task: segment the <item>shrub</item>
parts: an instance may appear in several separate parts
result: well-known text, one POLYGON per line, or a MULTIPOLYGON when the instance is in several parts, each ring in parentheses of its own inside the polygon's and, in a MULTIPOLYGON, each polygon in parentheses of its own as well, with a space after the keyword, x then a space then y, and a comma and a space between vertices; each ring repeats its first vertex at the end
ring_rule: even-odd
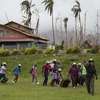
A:
POLYGON ((37 51, 37 49, 35 48, 26 48, 24 52, 25 55, 35 54, 37 51))
POLYGON ((7 49, 0 49, 0 56, 9 56, 10 55, 10 51, 7 49))
POLYGON ((37 54, 43 54, 43 50, 41 49, 37 49, 37 54))
POLYGON ((68 49, 67 49, 66 53, 71 54, 80 53, 80 49, 78 48, 70 48, 68 49))
POLYGON ((14 49, 11 53, 11 55, 20 55, 21 53, 21 51, 17 49, 14 49))
POLYGON ((43 52, 46 54, 54 54, 55 52, 55 50, 53 49, 48 48, 43 52))
POLYGON ((97 47, 90 49, 87 50, 88 53, 93 53, 94 54, 99 52, 99 48, 95 48, 97 47))

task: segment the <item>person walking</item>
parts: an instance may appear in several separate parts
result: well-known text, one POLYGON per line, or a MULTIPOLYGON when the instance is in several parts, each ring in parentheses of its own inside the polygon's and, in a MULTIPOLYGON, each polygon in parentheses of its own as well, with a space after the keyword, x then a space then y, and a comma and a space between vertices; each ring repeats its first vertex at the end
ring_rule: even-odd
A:
POLYGON ((79 73, 79 85, 83 86, 85 81, 86 81, 86 70, 85 66, 81 63, 78 63, 79 73))
POLYGON ((71 79, 73 88, 76 88, 77 87, 78 79, 79 70, 76 63, 73 63, 69 71, 69 75, 71 79))
POLYGON ((95 76, 97 80, 97 75, 95 67, 94 61, 91 57, 91 60, 90 58, 86 67, 87 74, 86 75, 86 82, 87 92, 92 95, 94 95, 94 84, 95 76))
POLYGON ((4 62, 1 64, 0 71, 0 82, 2 83, 6 83, 8 80, 7 75, 6 77, 7 71, 7 64, 8 63, 4 62))
POLYGON ((43 86, 47 86, 49 74, 51 67, 49 62, 48 60, 44 66, 43 64, 42 71, 44 77, 43 86))
POLYGON ((15 83, 18 81, 19 77, 19 76, 21 73, 21 69, 22 65, 21 64, 17 64, 19 65, 17 66, 13 69, 14 78, 12 82, 15 83))
POLYGON ((32 83, 34 83, 34 79, 37 85, 39 83, 37 79, 37 65, 33 65, 30 71, 30 73, 32 77, 32 83))

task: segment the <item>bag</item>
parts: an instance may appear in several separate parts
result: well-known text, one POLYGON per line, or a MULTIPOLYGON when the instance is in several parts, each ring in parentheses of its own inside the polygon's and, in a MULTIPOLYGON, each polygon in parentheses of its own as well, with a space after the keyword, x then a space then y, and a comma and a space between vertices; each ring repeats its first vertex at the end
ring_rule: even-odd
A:
POLYGON ((62 80, 60 84, 61 87, 68 87, 70 83, 70 80, 68 79, 64 80, 62 80))

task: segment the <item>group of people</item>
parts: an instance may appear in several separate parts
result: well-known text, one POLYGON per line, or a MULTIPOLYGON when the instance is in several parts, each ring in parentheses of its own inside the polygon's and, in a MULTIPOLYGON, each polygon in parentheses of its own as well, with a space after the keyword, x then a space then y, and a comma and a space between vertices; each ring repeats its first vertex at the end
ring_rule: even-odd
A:
MULTIPOLYGON (((68 87, 70 82, 72 82, 72 87, 75 88, 76 88, 78 85, 83 86, 85 82, 86 84, 87 90, 89 94, 94 95, 94 82, 95 76, 97 80, 97 75, 95 67, 94 60, 92 58, 87 61, 88 62, 82 63, 78 63, 78 64, 74 62, 75 63, 72 63, 69 69, 68 74, 68 78, 66 79, 63 78, 62 73, 62 67, 58 65, 60 65, 60 63, 55 59, 54 59, 51 61, 45 61, 47 62, 43 65, 42 70, 42 74, 44 78, 43 82, 43 86, 47 86, 48 84, 49 75, 51 78, 50 86, 51 84, 51 86, 55 86, 68 87)), ((1 64, 0 71, 0 82, 2 83, 6 83, 8 80, 6 73, 7 71, 7 64, 8 63, 4 62, 1 64)), ((13 69, 12 73, 13 72, 14 77, 12 81, 14 83, 16 83, 18 80, 21 73, 21 70, 22 66, 23 65, 19 64, 13 69)), ((31 74, 32 78, 32 83, 36 82, 36 84, 40 84, 39 83, 37 76, 38 77, 37 65, 33 65, 29 72, 31 74)))
POLYGON ((74 62, 70 67, 70 68, 68 72, 68 77, 67 79, 63 79, 63 77, 61 71, 62 69, 58 67, 57 61, 55 60, 51 62, 48 62, 45 64, 44 65, 42 69, 42 70, 44 77, 43 86, 47 85, 48 81, 48 76, 50 75, 52 76, 51 85, 54 86, 59 86, 57 85, 64 87, 68 87, 70 82, 72 82, 72 87, 75 88, 79 85, 79 86, 83 86, 85 82, 87 88, 87 92, 92 95, 94 95, 94 83, 95 77, 97 80, 97 77, 98 79, 97 74, 94 61, 91 57, 89 60, 84 62, 85 63, 78 63, 78 64, 74 62))
POLYGON ((63 78, 61 72, 62 70, 60 65, 59 67, 59 62, 55 61, 57 60, 55 59, 51 61, 47 61, 46 64, 44 64, 42 68, 42 72, 44 77, 43 86, 46 86, 48 83, 48 78, 50 74, 51 76, 51 86, 58 86, 63 78))
POLYGON ((77 87, 78 84, 82 86, 83 86, 84 83, 86 83, 87 90, 89 94, 94 95, 94 79, 96 78, 97 80, 97 75, 95 66, 94 61, 92 58, 90 59, 88 59, 90 60, 84 63, 85 64, 80 63, 76 64, 77 63, 73 63, 69 71, 69 75, 72 82, 72 84, 73 88, 77 87))

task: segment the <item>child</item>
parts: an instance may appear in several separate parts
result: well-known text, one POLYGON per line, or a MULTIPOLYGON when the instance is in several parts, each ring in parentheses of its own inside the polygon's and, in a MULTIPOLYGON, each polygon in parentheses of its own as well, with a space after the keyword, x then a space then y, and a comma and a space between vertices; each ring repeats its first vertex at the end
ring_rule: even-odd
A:
POLYGON ((62 82, 63 77, 61 71, 63 70, 60 68, 58 68, 57 77, 57 84, 60 85, 61 80, 62 82))
POLYGON ((13 72, 14 76, 13 83, 16 83, 18 81, 19 77, 19 76, 21 73, 21 69, 22 65, 20 64, 18 64, 18 66, 14 68, 13 72))
POLYGON ((58 71, 54 69, 52 72, 51 77, 52 75, 51 86, 57 86, 58 78, 58 71))
POLYGON ((37 65, 33 65, 31 71, 30 69, 30 73, 32 76, 32 82, 34 82, 34 79, 38 85, 39 83, 37 80, 37 65))

